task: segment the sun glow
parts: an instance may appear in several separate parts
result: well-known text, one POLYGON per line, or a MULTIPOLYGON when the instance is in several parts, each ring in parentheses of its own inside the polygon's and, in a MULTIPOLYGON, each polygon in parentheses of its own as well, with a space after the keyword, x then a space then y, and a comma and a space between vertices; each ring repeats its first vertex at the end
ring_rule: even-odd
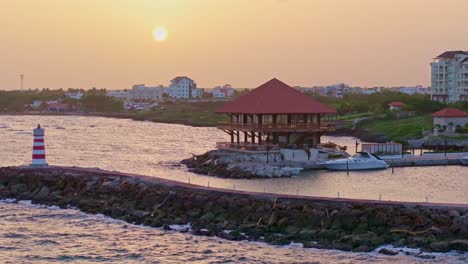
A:
POLYGON ((165 27, 155 27, 152 32, 154 40, 158 42, 162 42, 166 40, 167 39, 168 31, 165 27))

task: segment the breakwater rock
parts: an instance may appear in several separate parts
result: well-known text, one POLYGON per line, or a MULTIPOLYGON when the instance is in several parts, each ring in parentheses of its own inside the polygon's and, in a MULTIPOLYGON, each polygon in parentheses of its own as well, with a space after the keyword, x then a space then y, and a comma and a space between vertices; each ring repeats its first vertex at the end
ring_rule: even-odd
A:
POLYGON ((163 228, 168 230, 177 229, 175 225, 191 224, 183 228, 177 228, 181 232, 191 232, 196 235, 216 236, 231 240, 244 240, 261 241, 281 245, 293 242, 303 243, 304 247, 329 248, 351 251, 370 251, 384 244, 389 244, 421 248, 428 251, 444 251, 455 250, 468 251, 468 211, 466 206, 446 205, 420 205, 409 203, 403 204, 373 201, 318 198, 242 192, 207 188, 156 178, 87 169, 60 167, 33 169, 14 167, 0 168, 0 197, 31 200, 35 203, 59 206, 63 208, 74 206, 87 213, 102 214, 131 223, 163 228))
POLYGON ((280 161, 281 159, 280 153, 269 153, 269 164, 267 164, 266 158, 266 154, 240 153, 222 150, 212 150, 200 155, 193 155, 193 157, 188 159, 182 160, 181 163, 187 166, 189 170, 195 173, 226 178, 233 178, 237 179, 242 178, 267 178, 290 177, 299 174, 301 170, 300 168, 287 166, 280 161))

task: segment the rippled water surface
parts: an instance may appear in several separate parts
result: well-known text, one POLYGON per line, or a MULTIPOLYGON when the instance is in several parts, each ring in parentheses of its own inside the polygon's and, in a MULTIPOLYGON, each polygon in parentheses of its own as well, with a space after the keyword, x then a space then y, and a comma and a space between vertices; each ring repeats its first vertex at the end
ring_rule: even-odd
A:
POLYGON ((0 201, 0 263, 141 263, 280 263, 429 263, 433 262, 462 263, 468 260, 468 254, 447 253, 443 254, 428 254, 435 259, 428 260, 406 255, 402 253, 396 256, 387 256, 374 253, 352 253, 329 250, 306 249, 293 245, 286 247, 269 246, 261 243, 239 242, 234 242, 212 237, 200 237, 187 234, 131 225, 99 215, 88 215, 77 210, 67 209, 59 209, 52 207, 32 206, 25 202, 15 203, 0 201))
MULTIPOLYGON (((0 116, 0 166, 29 164, 31 155, 32 135, 31 130, 39 122, 45 127, 48 162, 55 165, 93 167, 162 177, 180 181, 189 181, 198 184, 229 188, 258 191, 328 196, 336 196, 338 191, 345 197, 377 199, 380 194, 383 199, 417 201, 423 201, 427 195, 430 201, 468 203, 468 169, 459 166, 408 168, 396 169, 395 174, 385 171, 346 174, 322 171, 305 173, 295 178, 262 180, 239 180, 219 179, 190 173, 183 167, 177 165, 179 161, 194 154, 200 154, 213 148, 214 142, 228 140, 223 133, 213 128, 197 128, 179 125, 160 124, 127 120, 89 117, 13 116, 0 116)), ((436 262, 461 263, 468 261, 468 254, 430 254, 431 260, 414 257, 415 249, 409 256, 403 253, 390 257, 374 253, 354 253, 326 250, 304 249, 297 245, 278 247, 257 243, 228 241, 216 238, 202 237, 131 225, 98 215, 89 215, 78 211, 28 205, 24 202, 16 203, 0 201, 0 263, 87 263, 92 262, 117 263, 229 263, 233 262, 254 263, 428 263, 436 262)), ((323 138, 354 149, 354 139, 346 138, 323 138)))
MULTIPOLYGON (((276 179, 236 180, 209 177, 188 172, 185 167, 178 166, 179 161, 194 154, 201 154, 213 148, 216 141, 226 141, 228 136, 214 128, 188 126, 96 117, 56 116, 0 116, 0 166, 26 164, 30 162, 32 143, 32 129, 38 122, 45 126, 48 163, 56 165, 91 167, 155 176, 186 182, 190 179, 191 183, 214 186, 223 188, 307 195, 337 197, 339 192, 341 197, 390 200, 423 202, 427 199, 431 202, 468 203, 468 167, 456 166, 396 168, 394 174, 389 170, 358 172, 351 172, 349 176, 344 172, 314 171, 305 172, 299 177, 276 179)), ((323 137, 322 141, 330 140, 342 145, 347 145, 349 150, 354 150, 354 139, 347 137, 323 137)))

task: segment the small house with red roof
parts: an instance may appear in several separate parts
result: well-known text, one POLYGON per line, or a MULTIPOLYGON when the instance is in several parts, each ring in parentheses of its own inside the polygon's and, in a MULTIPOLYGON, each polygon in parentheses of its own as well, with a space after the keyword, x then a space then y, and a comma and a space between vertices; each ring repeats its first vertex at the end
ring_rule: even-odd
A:
POLYGON ((69 104, 57 102, 47 102, 47 111, 56 112, 67 112, 72 111, 72 107, 69 104))
POLYGON ((401 110, 401 108, 405 106, 405 104, 401 102, 397 101, 395 101, 388 104, 389 109, 393 111, 397 111, 401 110))
POLYGON ((223 105, 216 112, 229 115, 229 122, 218 124, 217 128, 230 135, 230 142, 217 143, 217 147, 221 148, 264 151, 267 147, 271 150, 294 145, 301 147, 316 147, 320 142, 320 137, 324 132, 335 131, 335 124, 331 122, 323 122, 322 117, 326 115, 336 114, 336 110, 274 78, 255 89, 223 105))
POLYGON ((445 108, 432 114, 433 118, 433 123, 435 128, 439 128, 443 130, 447 130, 450 132, 454 132, 457 127, 465 127, 468 123, 468 114, 461 110, 454 108, 445 108))

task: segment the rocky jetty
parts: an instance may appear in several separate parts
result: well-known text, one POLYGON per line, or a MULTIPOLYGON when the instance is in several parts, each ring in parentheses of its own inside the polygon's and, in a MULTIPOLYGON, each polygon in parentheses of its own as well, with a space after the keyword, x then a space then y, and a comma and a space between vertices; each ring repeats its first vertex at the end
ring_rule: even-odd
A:
POLYGON ((290 177, 299 174, 302 168, 291 166, 286 166, 285 162, 280 162, 281 158, 280 153, 269 153, 269 164, 267 164, 266 158, 266 154, 259 154, 239 153, 222 150, 212 150, 200 155, 195 155, 191 158, 181 161, 181 163, 187 166, 190 171, 201 174, 226 178, 269 178, 290 177))
MULTIPOLYGON (((19 200, 31 200, 35 203, 59 206, 63 208, 76 207, 87 213, 102 214, 131 223, 163 228, 168 230, 176 229, 176 225, 190 224, 183 228, 177 228, 181 232, 190 232, 196 235, 216 236, 231 240, 240 240, 263 241, 278 245, 288 244, 292 242, 303 243, 304 247, 329 248, 350 251, 371 251, 384 244, 391 244, 395 246, 406 246, 431 251, 443 252, 451 250, 468 251, 468 210, 466 206, 383 202, 373 201, 319 198, 253 193, 206 188, 163 179, 96 170, 75 168, 54 167, 41 169, 33 169, 14 167, 0 168, 0 198, 15 198, 19 200)), ((395 254, 384 249, 382 254, 395 254)))

